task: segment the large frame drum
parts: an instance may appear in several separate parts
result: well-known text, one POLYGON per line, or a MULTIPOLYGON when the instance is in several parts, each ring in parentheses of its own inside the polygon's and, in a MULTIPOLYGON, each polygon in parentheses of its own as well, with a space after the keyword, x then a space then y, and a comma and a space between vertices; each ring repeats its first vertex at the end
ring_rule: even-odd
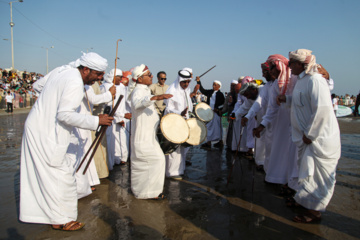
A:
POLYGON ((207 129, 205 123, 196 118, 191 118, 186 120, 190 130, 190 134, 189 137, 183 145, 186 146, 190 146, 190 145, 194 146, 195 145, 199 145, 205 141, 207 136, 207 129))
POLYGON ((195 114, 197 118, 206 123, 210 122, 213 118, 214 117, 214 113, 210 106, 208 104, 201 102, 202 103, 198 103, 195 108, 195 114))
POLYGON ((160 146, 163 151, 165 155, 169 154, 176 150, 178 146, 186 141, 189 137, 190 130, 188 125, 185 119, 181 115, 173 113, 171 113, 161 117, 160 128, 157 134, 160 144, 160 146))

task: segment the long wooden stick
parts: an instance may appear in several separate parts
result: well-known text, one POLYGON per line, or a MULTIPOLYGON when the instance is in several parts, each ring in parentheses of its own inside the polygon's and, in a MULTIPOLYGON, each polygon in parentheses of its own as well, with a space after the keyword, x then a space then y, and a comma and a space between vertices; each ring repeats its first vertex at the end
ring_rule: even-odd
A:
MULTIPOLYGON (((100 130, 100 134, 95 138, 90 147, 83 158, 79 166, 76 171, 77 172, 78 172, 82 165, 85 161, 92 148, 94 147, 93 154, 96 150, 99 142, 101 142, 101 139, 102 137, 105 133, 108 126, 101 126, 100 130), (97 145, 95 148, 94 145, 97 145)), ((115 106, 112 110, 109 115, 111 117, 113 117, 123 97, 121 94, 115 106)), ((92 153, 91 159, 90 157, 89 161, 90 162, 93 155, 92 153)), ((84 173, 86 171, 85 169, 84 173)))
MULTIPOLYGON (((91 155, 90 156, 87 164, 83 172, 83 176, 85 174, 93 158, 98 147, 101 142, 102 139, 106 132, 108 126, 102 126, 103 130, 101 134, 100 135, 99 139, 94 148, 91 155)), ((113 117, 123 97, 121 94, 115 106, 109 116, 113 117)))
POLYGON ((215 65, 209 69, 201 75, 199 76, 200 78, 206 74, 214 68, 217 66, 215 65))
MULTIPOLYGON (((113 84, 115 85, 116 70, 117 68, 118 52, 118 42, 121 41, 122 41, 122 39, 118 39, 117 42, 116 51, 115 66, 114 73, 113 84)), ((114 107, 114 100, 115 96, 113 96, 112 105, 113 109, 114 107)))

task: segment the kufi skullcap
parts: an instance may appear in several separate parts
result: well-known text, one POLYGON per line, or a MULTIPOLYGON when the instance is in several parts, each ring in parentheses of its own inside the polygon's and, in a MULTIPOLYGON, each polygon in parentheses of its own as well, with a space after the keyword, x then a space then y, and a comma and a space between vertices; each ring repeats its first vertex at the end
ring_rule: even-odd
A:
POLYGON ((233 80, 232 79, 231 84, 238 84, 238 81, 237 80, 233 80))
POLYGON ((220 81, 216 80, 213 82, 217 84, 221 87, 220 88, 221 90, 222 83, 220 81))
POLYGON ((238 79, 238 82, 241 83, 242 79, 243 81, 244 76, 240 76, 238 79))

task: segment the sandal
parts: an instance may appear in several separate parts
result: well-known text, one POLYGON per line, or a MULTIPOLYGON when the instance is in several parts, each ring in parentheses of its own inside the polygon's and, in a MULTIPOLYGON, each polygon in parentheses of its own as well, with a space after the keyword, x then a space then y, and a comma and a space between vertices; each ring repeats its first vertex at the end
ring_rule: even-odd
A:
POLYGON ((151 198, 148 200, 163 200, 167 198, 162 192, 160 195, 159 193, 159 196, 155 198, 151 198))
POLYGON ((279 196, 288 197, 288 196, 292 197, 295 193, 295 191, 288 187, 287 184, 285 185, 283 185, 280 190, 279 196))
POLYGON ((257 165, 256 168, 257 172, 258 171, 264 172, 264 168, 263 165, 257 165))
POLYGON ((310 223, 317 222, 321 220, 321 213, 320 216, 317 216, 313 214, 310 212, 306 212, 306 213, 301 215, 297 215, 292 219, 294 222, 301 223, 310 223))
POLYGON ((96 188, 92 186, 91 189, 93 192, 96 191, 96 188))
POLYGON ((301 205, 297 203, 293 197, 290 197, 286 198, 286 206, 292 208, 302 207, 301 205))
POLYGON ((82 229, 85 225, 85 223, 83 223, 76 221, 72 221, 65 224, 61 225, 52 225, 52 227, 54 230, 71 231, 76 231, 82 229))

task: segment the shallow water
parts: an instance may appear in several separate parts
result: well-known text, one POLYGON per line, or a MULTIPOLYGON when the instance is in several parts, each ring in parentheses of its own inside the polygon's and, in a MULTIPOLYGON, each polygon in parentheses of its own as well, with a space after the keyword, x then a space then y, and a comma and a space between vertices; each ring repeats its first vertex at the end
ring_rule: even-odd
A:
POLYGON ((287 208, 283 198, 278 196, 280 186, 264 183, 264 173, 255 170, 254 163, 243 157, 236 156, 225 149, 213 149, 208 151, 195 147, 191 148, 187 157, 193 164, 187 167, 183 181, 165 180, 164 192, 168 197, 165 201, 136 200, 131 193, 128 168, 115 167, 108 179, 103 179, 93 194, 79 201, 79 220, 87 223, 83 230, 71 233, 51 230, 49 226, 36 224, 27 224, 18 222, 19 177, 19 167, 21 138, 26 114, 0 116, 0 206, 1 210, 0 221, 0 239, 139 239, 288 239, 360 239, 360 170, 359 163, 360 155, 359 144, 360 134, 342 134, 342 156, 339 162, 337 172, 337 183, 334 195, 320 223, 307 225, 293 223, 291 219, 299 210, 287 208), (232 176, 228 185, 227 183, 230 172, 232 176))

